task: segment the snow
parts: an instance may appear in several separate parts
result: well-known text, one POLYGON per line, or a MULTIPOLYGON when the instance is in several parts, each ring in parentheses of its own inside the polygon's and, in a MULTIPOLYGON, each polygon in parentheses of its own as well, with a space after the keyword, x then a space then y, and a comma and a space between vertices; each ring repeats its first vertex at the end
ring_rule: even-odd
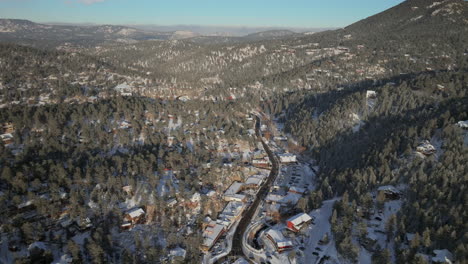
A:
POLYGON ((423 16, 424 15, 420 15, 420 16, 412 18, 411 21, 413 21, 413 22, 418 20, 422 18, 423 16))
POLYGON ((435 255, 436 256, 432 258, 432 261, 436 262, 447 263, 452 263, 453 259, 453 254, 449 251, 445 249, 441 249, 443 250, 434 250, 433 252, 435 255))
POLYGON ((145 214, 145 212, 140 208, 137 208, 133 209, 127 212, 128 215, 132 218, 136 218, 141 216, 145 214))
POLYGON ((364 123, 361 119, 361 118, 358 114, 354 113, 350 115, 351 120, 354 125, 352 128, 353 133, 355 133, 359 131, 360 129, 364 124, 364 123))
POLYGON ((429 9, 437 6, 443 3, 444 2, 433 2, 431 5, 427 6, 427 9, 429 9))
POLYGON ((331 230, 331 225, 329 221, 333 211, 333 204, 340 199, 336 198, 335 199, 324 201, 321 208, 317 209, 313 211, 309 214, 314 219, 314 225, 309 226, 309 231, 308 238, 305 244, 304 257, 302 258, 300 263, 309 263, 313 262, 318 261, 318 257, 312 254, 315 250, 316 246, 322 248, 322 252, 318 252, 320 257, 326 255, 330 256, 330 259, 334 259, 338 263, 340 263, 334 242, 331 230), (330 242, 326 245, 320 246, 319 242, 323 237, 328 232, 330 242))
POLYGON ((70 255, 66 254, 63 255, 59 258, 61 259, 55 260, 51 263, 56 264, 65 264, 72 263, 73 259, 70 255))
POLYGON ((184 248, 177 247, 177 248, 170 250, 170 255, 174 257, 181 257, 185 259, 186 254, 186 250, 182 249, 184 248))
POLYGON ((36 248, 44 250, 44 251, 48 249, 48 247, 44 244, 46 243, 41 242, 37 241, 39 242, 35 242, 29 245, 28 250, 33 250, 31 249, 36 248))

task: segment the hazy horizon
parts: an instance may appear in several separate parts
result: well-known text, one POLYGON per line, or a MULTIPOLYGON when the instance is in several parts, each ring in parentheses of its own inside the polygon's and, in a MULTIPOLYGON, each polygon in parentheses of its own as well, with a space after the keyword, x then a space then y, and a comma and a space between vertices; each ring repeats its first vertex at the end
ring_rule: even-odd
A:
POLYGON ((26 0, 21 1, 9 0, 0 0, 0 18, 25 19, 40 23, 102 24, 127 25, 184 26, 225 27, 288 28, 340 28, 385 10, 402 2, 402 0, 374 1, 370 0, 351 1, 341 0, 332 0, 325 3, 317 0, 308 1, 302 0, 294 0, 287 3, 278 0, 268 1, 261 0, 253 2, 243 0, 226 3, 219 3, 213 0, 207 0, 195 3, 189 0, 161 1, 140 0, 137 3, 125 0, 46 0, 42 1, 26 0))

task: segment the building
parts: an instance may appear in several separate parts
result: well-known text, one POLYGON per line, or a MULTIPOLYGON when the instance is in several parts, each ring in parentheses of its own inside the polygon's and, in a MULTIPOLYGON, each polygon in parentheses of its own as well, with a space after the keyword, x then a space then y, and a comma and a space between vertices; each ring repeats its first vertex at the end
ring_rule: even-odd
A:
POLYGON ((288 192, 291 193, 297 194, 301 194, 302 195, 306 193, 306 189, 294 186, 290 188, 288 192))
POLYGON ((289 250, 293 248, 293 244, 291 240, 285 238, 282 233, 278 230, 271 229, 267 231, 266 236, 273 244, 278 252, 280 253, 284 251, 289 250))
POLYGON ((239 194, 238 194, 242 189, 243 185, 244 184, 236 181, 231 184, 231 185, 225 192, 223 197, 225 201, 241 201, 245 199, 246 198, 245 195, 239 194))
POLYGON ((288 153, 284 153, 286 154, 279 154, 280 162, 283 163, 296 163, 297 161, 296 156, 294 154, 288 153))
POLYGON ((167 201, 167 206, 172 208, 173 207, 177 204, 177 200, 174 198, 167 201))
POLYGON ((225 226, 221 224, 216 223, 215 221, 211 221, 207 226, 203 233, 203 243, 201 247, 201 250, 205 252, 209 251, 213 246, 219 239, 223 234, 225 231, 225 226))
POLYGON ((233 195, 226 195, 224 198, 225 201, 230 202, 234 201, 235 202, 246 202, 247 200, 247 196, 243 194, 235 194, 233 195))
POLYGON ((246 205, 242 202, 234 201, 230 201, 226 206, 218 217, 221 221, 223 221, 227 224, 228 228, 236 221, 238 220, 244 211, 246 207, 246 205))
POLYGON ((145 213, 143 209, 139 208, 133 208, 125 213, 124 218, 125 221, 131 223, 131 226, 133 226, 136 224, 143 222, 145 217, 145 213))
POLYGON ((312 221, 312 219, 309 215, 305 213, 301 213, 288 219, 286 223, 288 229, 294 232, 298 232, 306 225, 310 222, 312 221))
POLYGON ((263 182, 265 178, 265 176, 261 175, 254 175, 250 177, 249 177, 244 184, 243 188, 246 189, 256 189, 260 187, 263 182))
POLYGON ((396 200, 400 199, 400 191, 393 186, 389 185, 387 186, 382 186, 378 188, 379 195, 381 193, 383 193, 384 194, 386 199, 392 200, 396 200))
POLYGON ((236 194, 241 191, 242 185, 243 187, 243 183, 241 183, 237 181, 236 181, 232 183, 229 188, 225 191, 224 195, 232 195, 236 194))
POLYGON ((269 157, 266 157, 262 159, 256 159, 252 161, 252 165, 256 167, 265 168, 269 168, 270 166, 270 162, 268 158, 269 157))
POLYGON ((281 136, 277 136, 273 138, 275 141, 287 141, 287 137, 281 136))
POLYGON ((274 204, 283 203, 284 196, 277 194, 269 193, 265 199, 265 200, 267 203, 274 204))
POLYGON ((431 144, 428 140, 423 140, 418 146, 416 150, 416 151, 421 153, 427 156, 429 156, 435 153, 436 151, 435 147, 432 145, 431 144))
POLYGON ((368 90, 367 89, 366 98, 373 99, 377 98, 377 94, 376 91, 368 90))

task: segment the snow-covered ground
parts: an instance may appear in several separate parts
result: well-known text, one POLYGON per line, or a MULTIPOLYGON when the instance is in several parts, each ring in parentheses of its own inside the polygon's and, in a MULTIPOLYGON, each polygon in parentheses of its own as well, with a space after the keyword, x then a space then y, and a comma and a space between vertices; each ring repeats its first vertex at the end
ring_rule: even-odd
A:
POLYGON ((304 249, 304 253, 303 257, 298 259, 298 263, 317 263, 324 256, 330 256, 329 262, 332 263, 334 262, 339 263, 338 258, 338 254, 335 245, 331 230, 331 225, 329 220, 333 212, 333 204, 340 199, 336 198, 335 199, 324 201, 321 208, 315 210, 308 214, 314 219, 314 224, 310 224, 308 232, 309 232, 307 241, 305 241, 304 249), (319 242, 324 236, 327 233, 329 237, 329 243, 325 245, 320 245, 319 242), (318 256, 314 255, 314 251, 318 253, 318 256), (316 250, 316 248, 320 248, 320 250, 316 250))

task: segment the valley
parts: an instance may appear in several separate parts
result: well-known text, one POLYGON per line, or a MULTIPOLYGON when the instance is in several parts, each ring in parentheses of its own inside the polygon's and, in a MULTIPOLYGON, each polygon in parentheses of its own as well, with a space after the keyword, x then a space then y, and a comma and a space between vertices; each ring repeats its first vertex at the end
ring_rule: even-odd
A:
POLYGON ((468 256, 467 221, 468 129, 468 3, 462 0, 406 0, 389 9, 342 28, 311 32, 295 32, 285 29, 228 36, 220 33, 205 35, 184 30, 160 31, 141 26, 45 24, 19 19, 0 19, 0 211, 0 263, 204 263, 208 264, 277 263, 466 263, 468 256))

